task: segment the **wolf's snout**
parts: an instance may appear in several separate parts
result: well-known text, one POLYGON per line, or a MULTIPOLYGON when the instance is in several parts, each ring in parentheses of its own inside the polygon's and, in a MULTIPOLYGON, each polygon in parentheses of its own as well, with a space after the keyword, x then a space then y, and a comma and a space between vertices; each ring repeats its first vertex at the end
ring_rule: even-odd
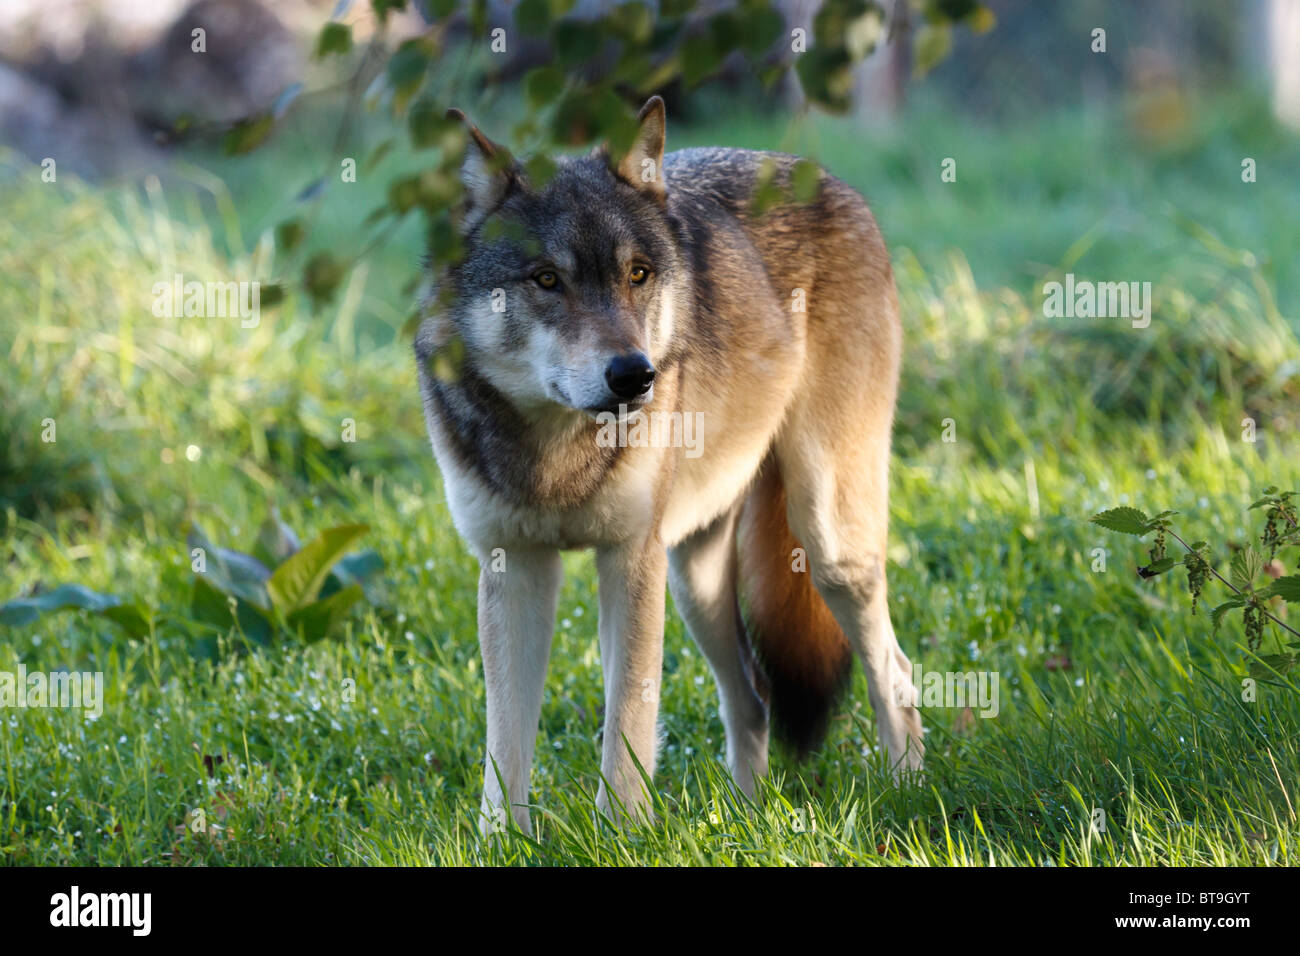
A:
POLYGON ((630 399, 642 395, 650 389, 655 377, 655 370, 647 357, 640 351, 614 357, 609 363, 605 372, 606 382, 615 396, 622 399, 630 399))

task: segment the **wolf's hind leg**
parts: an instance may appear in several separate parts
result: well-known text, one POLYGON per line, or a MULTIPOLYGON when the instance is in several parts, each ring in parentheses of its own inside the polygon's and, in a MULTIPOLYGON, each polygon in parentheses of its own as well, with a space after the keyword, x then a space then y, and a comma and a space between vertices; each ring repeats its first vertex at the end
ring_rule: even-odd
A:
POLYGON ((792 530, 805 546, 814 583, 862 663, 868 681, 870 701, 876 715, 878 735, 895 776, 920 769, 923 753, 922 728, 911 681, 912 667, 897 640, 889 615, 885 572, 888 513, 888 420, 880 433, 863 435, 856 443, 843 442, 836 448, 814 445, 816 430, 792 428, 781 456, 781 465, 787 477, 788 517, 792 530))
POLYGON ((756 779, 766 774, 768 759, 768 723, 766 706, 759 698, 750 679, 755 670, 739 619, 736 602, 737 573, 736 540, 737 509, 733 509, 682 541, 669 551, 669 583, 674 602, 692 637, 712 669, 719 694, 721 715, 726 733, 727 765, 738 787, 746 796, 754 797, 756 779))

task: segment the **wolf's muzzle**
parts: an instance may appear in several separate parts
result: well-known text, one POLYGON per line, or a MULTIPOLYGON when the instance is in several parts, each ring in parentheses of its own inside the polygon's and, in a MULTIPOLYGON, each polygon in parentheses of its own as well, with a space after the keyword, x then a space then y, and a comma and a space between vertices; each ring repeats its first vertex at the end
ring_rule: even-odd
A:
POLYGON ((655 377, 655 370, 647 357, 638 351, 617 356, 610 361, 605 372, 605 378, 608 386, 613 394, 622 399, 630 399, 641 395, 648 391, 652 385, 655 377))

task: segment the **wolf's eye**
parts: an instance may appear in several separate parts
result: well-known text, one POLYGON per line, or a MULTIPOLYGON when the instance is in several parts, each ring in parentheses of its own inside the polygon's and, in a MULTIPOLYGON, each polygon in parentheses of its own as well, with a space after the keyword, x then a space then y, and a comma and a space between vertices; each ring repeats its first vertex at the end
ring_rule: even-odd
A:
POLYGON ((557 274, 553 271, 545 270, 534 275, 535 280, 543 289, 553 289, 558 285, 559 281, 557 274))
POLYGON ((635 285, 640 285, 648 278, 649 272, 646 268, 639 266, 632 268, 629 275, 630 282, 635 285))

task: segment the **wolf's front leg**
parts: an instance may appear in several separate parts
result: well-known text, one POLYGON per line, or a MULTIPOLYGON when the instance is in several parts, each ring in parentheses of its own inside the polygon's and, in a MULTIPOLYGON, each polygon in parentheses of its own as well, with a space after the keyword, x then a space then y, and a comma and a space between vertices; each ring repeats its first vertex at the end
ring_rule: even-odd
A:
POLYGON ((532 833, 527 805, 530 772, 539 720, 542 695, 563 569, 557 549, 524 550, 506 549, 498 559, 483 561, 479 577, 478 629, 485 676, 487 708, 487 749, 480 829, 486 834, 506 827, 505 807, 509 807, 521 830, 532 833))
POLYGON ((599 581, 599 632, 606 701, 601 766, 603 779, 597 795, 597 808, 619 821, 624 815, 648 821, 652 817, 651 798, 632 755, 650 777, 654 773, 657 738, 657 717, 661 678, 667 556, 656 535, 647 541, 624 547, 597 550, 599 581))

